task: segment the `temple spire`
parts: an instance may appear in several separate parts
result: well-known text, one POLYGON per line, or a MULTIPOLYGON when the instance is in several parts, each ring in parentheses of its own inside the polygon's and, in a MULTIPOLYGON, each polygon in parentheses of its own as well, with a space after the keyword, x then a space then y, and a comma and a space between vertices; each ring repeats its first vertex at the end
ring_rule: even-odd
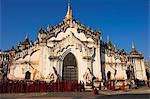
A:
POLYGON ((134 42, 133 40, 132 43, 132 49, 135 49, 134 42))
POLYGON ((70 4, 70 0, 68 0, 68 8, 67 13, 64 20, 68 20, 72 19, 72 12, 70 4))
POLYGON ((110 43, 110 39, 108 35, 107 36, 107 43, 110 43))
POLYGON ((137 55, 138 55, 138 52, 135 48, 134 41, 132 41, 132 49, 130 53, 130 54, 137 55))
POLYGON ((28 33, 27 31, 25 38, 26 39, 28 39, 28 33))
POLYGON ((29 42, 28 37, 28 33, 26 33, 26 34, 23 44, 24 42, 24 44, 29 42))

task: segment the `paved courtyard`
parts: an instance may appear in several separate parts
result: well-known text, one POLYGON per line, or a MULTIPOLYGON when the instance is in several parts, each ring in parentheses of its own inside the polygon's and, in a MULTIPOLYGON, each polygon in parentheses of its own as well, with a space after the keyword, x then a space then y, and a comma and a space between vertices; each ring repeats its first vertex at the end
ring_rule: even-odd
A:
POLYGON ((37 93, 21 94, 11 94, 7 95, 9 94, 5 95, 7 94, 4 95, 4 94, 0 96, 0 99, 149 99, 149 95, 148 93, 146 94, 124 94, 108 95, 94 95, 90 92, 82 92, 80 93, 76 92, 78 93, 74 92, 66 92, 62 93, 58 92, 60 93, 37 93))
POLYGON ((141 88, 139 89, 135 89, 129 90, 125 92, 119 91, 109 91, 105 90, 101 91, 98 92, 98 95, 94 95, 93 92, 55 92, 39 93, 19 93, 15 94, 17 93, 5 94, 0 94, 0 99, 150 99, 150 89, 146 88, 141 88))

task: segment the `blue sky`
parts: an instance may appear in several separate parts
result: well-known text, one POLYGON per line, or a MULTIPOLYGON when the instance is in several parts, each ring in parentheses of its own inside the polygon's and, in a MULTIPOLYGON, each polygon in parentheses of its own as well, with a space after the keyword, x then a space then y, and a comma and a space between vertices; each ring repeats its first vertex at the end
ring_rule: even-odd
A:
MULTIPOLYGON (((145 57, 150 59, 149 46, 149 33, 148 26, 149 22, 148 18, 149 0, 71 0, 71 6, 73 13, 74 18, 76 19, 87 26, 89 26, 97 30, 101 30, 102 34, 103 41, 106 41, 107 35, 109 35, 111 41, 115 44, 121 49, 125 49, 129 53, 131 49, 131 44, 133 40, 136 48, 139 52, 144 53, 145 57)), ((37 37, 38 32, 40 27, 42 27, 45 29, 47 25, 55 26, 57 24, 63 20, 65 16, 67 9, 67 0, 0 0, 1 7, 0 8, 0 48, 1 50, 5 50, 9 49, 13 46, 16 47, 19 41, 23 41, 26 34, 28 31, 29 39, 34 41, 37 37)))

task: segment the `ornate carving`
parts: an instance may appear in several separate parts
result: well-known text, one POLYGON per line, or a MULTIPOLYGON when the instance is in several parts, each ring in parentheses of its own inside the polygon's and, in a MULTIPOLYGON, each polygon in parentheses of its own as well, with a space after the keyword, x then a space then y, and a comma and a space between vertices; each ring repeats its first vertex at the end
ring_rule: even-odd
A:
POLYGON ((90 56, 83 56, 83 59, 92 60, 92 57, 90 56))
POLYGON ((92 78, 94 77, 92 73, 88 67, 87 70, 83 76, 84 80, 85 78, 86 84, 87 85, 91 85, 92 83, 92 78))
POLYGON ((51 72, 48 76, 47 79, 51 82, 55 82, 60 79, 59 75, 56 70, 55 67, 53 67, 51 72))

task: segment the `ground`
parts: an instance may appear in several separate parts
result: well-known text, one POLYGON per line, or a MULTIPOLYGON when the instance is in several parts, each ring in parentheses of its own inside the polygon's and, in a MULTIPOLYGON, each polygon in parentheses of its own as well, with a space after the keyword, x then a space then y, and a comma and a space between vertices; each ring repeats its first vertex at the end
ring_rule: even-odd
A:
POLYGON ((93 92, 55 92, 39 93, 19 93, 15 94, 17 93, 5 94, 0 94, 0 99, 150 99, 150 89, 146 88, 141 88, 137 89, 134 89, 123 92, 121 90, 119 91, 106 91, 108 90, 103 91, 99 91, 98 94, 99 95, 94 95, 93 92))

